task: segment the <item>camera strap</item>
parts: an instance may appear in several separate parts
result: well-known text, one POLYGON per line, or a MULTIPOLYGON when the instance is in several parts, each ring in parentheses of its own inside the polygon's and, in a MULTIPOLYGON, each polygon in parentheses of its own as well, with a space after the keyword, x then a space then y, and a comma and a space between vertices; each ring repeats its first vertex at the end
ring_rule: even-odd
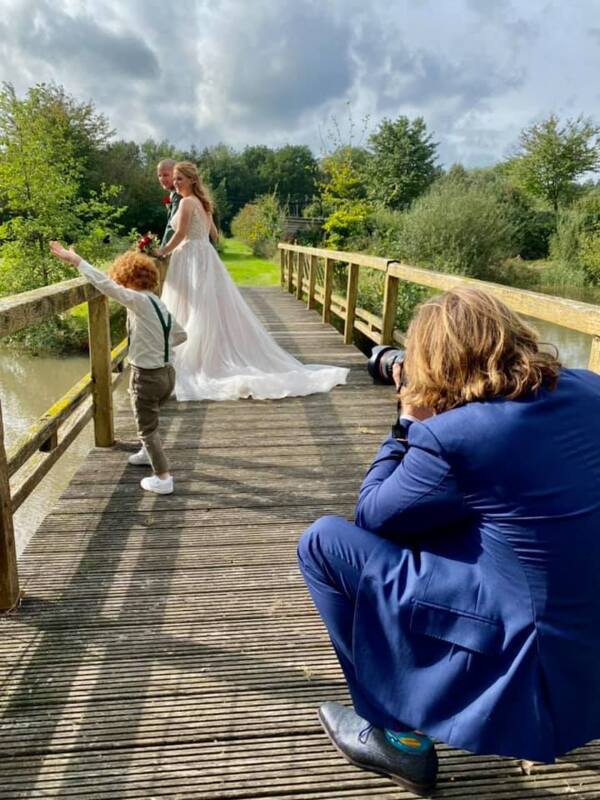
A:
POLYGON ((399 399, 397 402, 397 417, 396 421, 392 427, 392 437, 402 444, 407 450, 409 446, 408 441, 408 431, 401 421, 401 403, 399 399))

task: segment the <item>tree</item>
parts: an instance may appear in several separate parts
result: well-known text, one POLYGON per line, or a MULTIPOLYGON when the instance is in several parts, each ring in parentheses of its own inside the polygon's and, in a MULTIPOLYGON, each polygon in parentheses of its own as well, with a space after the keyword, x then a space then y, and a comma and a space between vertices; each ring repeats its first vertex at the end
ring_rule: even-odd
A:
POLYGON ((577 187, 576 180, 588 172, 597 170, 600 163, 600 129, 589 120, 580 116, 574 120, 567 120, 562 126, 556 115, 552 114, 549 118, 524 130, 520 137, 520 149, 513 163, 513 169, 516 178, 526 191, 532 195, 549 203, 555 212, 574 196, 577 187))
POLYGON ((0 94, 0 193, 2 197, 3 219, 0 229, 0 293, 12 293, 37 287, 60 280, 72 274, 69 268, 48 255, 48 239, 55 238, 78 243, 83 255, 93 258, 107 233, 115 226, 120 210, 114 206, 115 187, 102 186, 82 197, 81 182, 87 165, 84 150, 100 142, 91 135, 93 116, 91 106, 83 113, 75 101, 65 95, 63 90, 41 84, 30 89, 24 99, 18 98, 11 84, 4 84, 0 94))
POLYGON ((270 153, 260 172, 266 182, 266 187, 269 192, 275 192, 280 201, 285 203, 288 198, 298 200, 306 198, 311 199, 317 190, 318 164, 309 147, 301 145, 286 145, 270 153))
POLYGON ((384 119, 375 133, 370 136, 369 141, 371 155, 366 165, 366 181, 370 198, 390 208, 402 209, 407 207, 426 190, 439 174, 439 170, 435 165, 437 145, 428 133, 423 118, 419 117, 411 121, 405 116, 401 116, 395 121, 384 119))
POLYGON ((321 186, 321 197, 327 217, 323 227, 327 234, 328 244, 335 249, 343 248, 350 239, 359 237, 365 232, 365 224, 372 208, 366 198, 367 192, 363 177, 364 167, 368 155, 363 149, 351 146, 344 146, 322 160, 321 166, 324 176, 321 186))
POLYGON ((119 205, 125 207, 120 223, 127 232, 133 229, 143 232, 150 231, 162 235, 166 221, 165 207, 162 202, 165 193, 157 181, 156 166, 160 160, 167 157, 182 161, 182 154, 174 149, 168 142, 159 142, 149 139, 141 144, 131 141, 118 140, 110 143, 96 154, 94 160, 94 170, 90 179, 90 187, 98 187, 103 184, 120 186, 116 200, 119 205))
POLYGON ((223 143, 204 148, 197 157, 196 162, 203 179, 213 191, 217 198, 226 198, 225 208, 218 208, 220 222, 224 229, 228 231, 232 217, 248 202, 256 196, 248 170, 244 164, 239 153, 223 143))

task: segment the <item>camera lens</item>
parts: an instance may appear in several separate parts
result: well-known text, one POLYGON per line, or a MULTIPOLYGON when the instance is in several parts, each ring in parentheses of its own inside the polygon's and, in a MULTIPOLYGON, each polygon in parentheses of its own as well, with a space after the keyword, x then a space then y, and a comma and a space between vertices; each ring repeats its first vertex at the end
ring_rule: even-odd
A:
POLYGON ((373 349, 367 364, 368 371, 375 382, 394 385, 393 372, 393 366, 397 363, 402 364, 404 360, 404 351, 390 346, 377 345, 373 349))

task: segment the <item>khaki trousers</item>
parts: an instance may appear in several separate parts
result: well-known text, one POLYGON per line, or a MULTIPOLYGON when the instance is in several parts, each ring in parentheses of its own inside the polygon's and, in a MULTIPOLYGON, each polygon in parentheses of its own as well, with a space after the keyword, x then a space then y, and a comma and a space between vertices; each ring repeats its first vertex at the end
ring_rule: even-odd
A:
POLYGON ((163 474, 169 471, 169 466, 162 447, 158 430, 159 424, 159 408, 172 394, 175 384, 175 369, 170 363, 156 369, 147 369, 131 366, 130 389, 130 398, 139 438, 146 450, 150 459, 155 474, 163 474))

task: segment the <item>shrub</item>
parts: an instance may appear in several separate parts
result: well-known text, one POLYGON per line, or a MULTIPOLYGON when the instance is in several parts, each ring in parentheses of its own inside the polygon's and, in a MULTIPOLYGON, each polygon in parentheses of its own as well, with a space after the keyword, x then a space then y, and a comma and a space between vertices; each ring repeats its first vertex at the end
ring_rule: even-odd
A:
POLYGON ((297 231, 293 237, 296 243, 303 246, 314 247, 322 246, 324 235, 323 227, 317 224, 316 225, 306 228, 302 228, 297 231))
POLYGON ((254 254, 260 257, 269 258, 275 254, 277 243, 282 237, 285 224, 285 213, 274 195, 265 195, 257 200, 247 204, 241 209, 231 222, 231 229, 234 236, 249 246, 254 254))
POLYGON ((428 193, 417 201, 405 215, 402 225, 402 236, 391 255, 441 271, 488 279, 493 278, 494 268, 517 251, 517 230, 493 189, 485 186, 470 185, 460 181, 447 180, 436 183, 428 193))
POLYGON ((579 198, 573 206, 559 215, 556 232, 551 241, 551 257, 556 263, 555 269, 556 277, 562 277, 562 283, 568 279, 573 281, 572 285, 600 285, 600 193, 592 191, 579 198))
POLYGON ((552 236, 550 246, 550 253, 552 260, 569 267, 572 269, 579 269, 579 252, 581 228, 581 217, 576 207, 570 209, 559 214, 557 221, 555 234, 552 236))
POLYGON ((341 203, 338 207, 328 218, 323 226, 327 234, 327 244, 333 249, 344 249, 351 240, 364 235, 370 210, 368 203, 360 200, 349 200, 341 203))
POLYGON ((371 213, 367 221, 369 240, 366 248, 370 254, 385 257, 392 257, 387 254, 397 251, 403 236, 405 213, 400 211, 390 210, 383 207, 377 207, 371 213))
POLYGON ((579 259, 585 279, 586 285, 596 286, 600 286, 600 231, 583 234, 579 254, 579 259))

